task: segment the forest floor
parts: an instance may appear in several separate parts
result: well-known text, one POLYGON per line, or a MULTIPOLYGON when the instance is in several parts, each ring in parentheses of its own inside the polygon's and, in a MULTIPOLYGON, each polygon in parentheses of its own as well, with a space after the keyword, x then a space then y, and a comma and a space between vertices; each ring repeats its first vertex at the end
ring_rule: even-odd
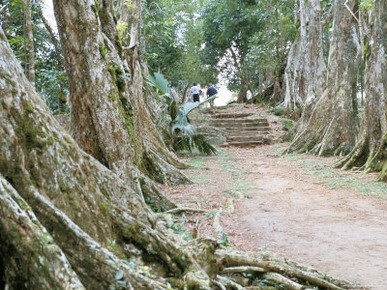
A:
MULTIPOLYGON (((183 170, 194 184, 169 187, 164 187, 164 191, 169 198, 181 206, 207 210, 204 214, 186 214, 176 217, 178 225, 189 232, 195 227, 199 236, 215 238, 240 250, 271 251, 300 263, 314 267, 321 271, 370 289, 387 289, 387 183, 376 182, 376 175, 340 170, 333 167, 335 158, 321 158, 308 154, 298 154, 282 155, 287 143, 273 142, 273 144, 250 148, 219 148, 218 155, 206 156, 198 154, 183 155, 183 159, 193 167, 183 170), (214 218, 221 209, 220 221, 224 235, 214 233, 214 218)), ((243 108, 237 106, 227 110, 251 110, 268 118, 272 131, 273 139, 277 140, 282 131, 282 122, 280 118, 269 114, 259 107, 252 106, 243 108)), ((200 114, 195 117, 196 122, 205 123, 208 115, 200 114)))

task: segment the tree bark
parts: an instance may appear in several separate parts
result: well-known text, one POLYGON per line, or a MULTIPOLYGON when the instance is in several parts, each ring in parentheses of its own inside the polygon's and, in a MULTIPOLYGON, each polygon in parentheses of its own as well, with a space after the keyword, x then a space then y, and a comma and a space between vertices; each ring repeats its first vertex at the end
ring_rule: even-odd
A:
POLYGON ((164 198, 153 184, 148 177, 161 182, 184 183, 189 181, 175 166, 185 166, 166 148, 159 133, 152 122, 145 104, 144 95, 142 91, 143 83, 136 47, 130 48, 124 47, 124 58, 117 46, 121 48, 120 41, 113 36, 114 26, 111 7, 107 0, 100 5, 98 1, 94 5, 90 6, 88 1, 58 0, 53 2, 57 21, 69 79, 71 111, 71 132, 77 142, 83 149, 130 183, 140 177, 142 190, 149 199, 165 201, 161 208, 168 209, 173 205, 164 198), (106 35, 103 31, 101 23, 105 23, 106 35))
POLYGON ((152 95, 143 92, 144 81, 143 72, 147 72, 146 66, 142 61, 140 57, 141 43, 141 33, 142 20, 141 16, 142 12, 142 5, 140 0, 131 1, 131 7, 126 7, 125 0, 121 10, 121 20, 128 24, 128 34, 130 30, 130 39, 123 39, 124 51, 124 58, 129 64, 132 76, 128 87, 130 98, 130 102, 133 106, 134 124, 137 136, 141 137, 144 144, 143 153, 148 166, 152 165, 151 175, 159 180, 159 173, 167 172, 162 177, 174 183, 182 183, 190 181, 180 172, 173 167, 186 168, 187 166, 177 159, 177 157, 169 151, 165 145, 160 132, 156 129, 155 125, 152 121, 151 114, 148 106, 153 103, 151 99, 152 95))
POLYGON ((52 28, 43 13, 43 12, 40 2, 39 4, 39 11, 38 9, 39 16, 43 23, 50 36, 52 43, 54 46, 56 59, 58 64, 58 67, 59 71, 65 71, 65 67, 62 55, 62 51, 59 40, 57 38, 52 28))
POLYGON ((374 22, 370 42, 370 54, 367 59, 365 72, 366 76, 365 81, 365 89, 366 101, 361 123, 357 144, 349 154, 336 164, 344 169, 359 168, 367 172, 373 171, 380 172, 379 180, 387 181, 387 61, 386 57, 387 41, 387 30, 386 26, 387 18, 387 5, 386 1, 377 1, 370 22, 374 22))
POLYGON ((289 51, 288 59, 284 77, 285 81, 285 94, 283 106, 287 115, 292 115, 296 111, 301 110, 304 106, 305 95, 306 95, 304 90, 305 86, 305 81, 303 73, 304 56, 302 46, 302 40, 299 38, 294 41, 289 51))
POLYGON ((247 95, 248 89, 249 91, 248 85, 244 79, 241 79, 241 86, 238 95, 237 99, 237 103, 242 103, 247 101, 247 95))
POLYGON ((6 4, 3 9, 3 13, 2 28, 6 37, 8 38, 7 32, 8 24, 8 4, 6 4))
POLYGON ((285 81, 286 85, 285 94, 284 109, 289 112, 300 110, 303 111, 302 119, 299 123, 299 131, 302 131, 310 117, 317 100, 320 98, 326 87, 326 65, 323 58, 322 39, 321 10, 320 1, 316 0, 308 1, 308 6, 305 8, 305 0, 300 0, 300 38, 295 41, 289 53, 288 62, 285 72, 285 81))
MULTIPOLYGON (((356 94, 358 59, 356 47, 354 40, 354 19, 351 13, 347 9, 342 1, 335 1, 334 6, 334 19, 333 32, 329 56, 327 81, 328 87, 321 83, 317 86, 308 87, 308 99, 318 97, 318 101, 311 111, 311 115, 308 119, 308 111, 304 112, 296 135, 287 151, 290 152, 296 151, 300 152, 311 151, 319 155, 331 155, 346 154, 355 144, 358 127, 356 94), (320 98, 316 91, 321 89, 322 85, 325 89, 320 98)), ((348 1, 349 8, 353 10, 359 5, 357 0, 348 1)), ((319 62, 314 66, 312 61, 310 66, 315 68, 321 63, 319 62)), ((315 74, 314 79, 319 78, 315 74)))
MULTIPOLYGON (((66 256, 82 284, 91 289, 105 289, 115 282, 115 274, 123 269, 126 283, 137 289, 150 288, 152 284, 160 284, 157 280, 138 274, 127 266, 117 256, 135 260, 143 266, 150 262, 159 265, 165 274, 183 278, 185 271, 189 272, 189 277, 184 277, 194 284, 204 285, 209 282, 205 274, 185 251, 174 246, 174 241, 166 237, 163 230, 156 225, 155 218, 142 202, 138 193, 134 190, 135 186, 120 178, 89 155, 82 151, 70 136, 64 133, 43 102, 25 77, 17 60, 12 54, 4 34, 0 30, 0 77, 0 124, 0 134, 3 148, 0 152, 0 176, 3 186, 12 186, 29 205, 39 221, 48 232, 66 256), (112 241, 116 242, 113 253, 104 248, 112 241), (198 277, 204 277, 202 282, 198 277)), ((1 245, 5 244, 8 250, 17 242, 21 252, 27 251, 29 245, 24 241, 8 241, 8 235, 2 235, 1 245)), ((0 255, 3 263, 13 252, 3 250, 0 255)), ((12 189, 1 190, 1 195, 9 196, 12 189)), ((2 203, 2 210, 10 212, 2 203)), ((21 261, 13 268, 22 267, 21 261)), ((48 238, 43 247, 51 242, 48 238)), ((55 271, 52 267, 46 271, 55 271)), ((0 224, 5 228, 8 224, 0 224)), ((32 232, 25 235, 33 236, 32 232)))
POLYGON ((34 41, 33 34, 31 16, 32 12, 31 1, 33 0, 27 0, 26 3, 26 31, 28 38, 28 60, 29 65, 28 66, 28 77, 32 84, 35 85, 35 56, 34 41))

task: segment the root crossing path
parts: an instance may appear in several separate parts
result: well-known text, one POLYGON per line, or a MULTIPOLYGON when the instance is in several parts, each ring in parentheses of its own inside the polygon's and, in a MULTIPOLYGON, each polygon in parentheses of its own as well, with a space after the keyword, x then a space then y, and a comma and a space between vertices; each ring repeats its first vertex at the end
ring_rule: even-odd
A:
POLYGON ((193 219, 199 226, 199 235, 216 237, 212 223, 214 213, 221 209, 220 224, 231 243, 240 250, 271 251, 299 262, 370 289, 387 289, 387 184, 374 182, 375 176, 337 170, 332 168, 333 159, 321 159, 308 155, 280 155, 286 144, 248 148, 224 148, 216 157, 194 156, 187 159, 194 167, 184 172, 194 180, 195 184, 171 188, 167 191, 170 198, 185 206, 193 207, 197 206, 208 211, 207 215, 196 215, 193 219))

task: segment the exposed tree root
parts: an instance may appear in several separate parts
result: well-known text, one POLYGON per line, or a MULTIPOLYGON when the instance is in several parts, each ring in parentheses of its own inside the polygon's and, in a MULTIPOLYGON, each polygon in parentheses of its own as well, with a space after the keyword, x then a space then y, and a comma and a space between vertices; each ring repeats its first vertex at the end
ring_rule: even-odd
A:
MULTIPOLYGON (((330 277, 325 274, 321 273, 314 269, 303 266, 289 260, 266 253, 245 252, 228 250, 223 248, 215 251, 215 258, 225 266, 233 267, 234 266, 242 266, 242 268, 248 265, 254 267, 262 268, 263 269, 270 274, 264 274, 261 278, 265 279, 269 278, 279 284, 287 283, 288 285, 292 284, 291 280, 286 277, 294 278, 298 280, 292 287, 299 287, 301 284, 327 288, 328 289, 349 289, 353 287, 350 283, 330 277), (273 271, 276 274, 271 274, 273 271)), ((298 288, 290 288, 294 290, 298 288)))
POLYGON ((215 229, 215 232, 218 233, 223 233, 223 229, 221 225, 220 224, 220 217, 222 210, 223 209, 221 209, 217 211, 214 217, 213 225, 215 229))
POLYGON ((206 210, 190 208, 181 207, 177 207, 177 208, 172 209, 165 212, 166 213, 172 213, 174 214, 184 212, 190 212, 205 213, 208 211, 206 210))
POLYGON ((282 285, 289 289, 294 289, 296 290, 305 289, 305 286, 302 285, 291 280, 291 279, 284 277, 284 276, 277 273, 273 273, 271 272, 263 275, 262 278, 263 278, 268 281, 269 284, 273 283, 273 285, 282 285))
POLYGON ((268 87, 262 92, 253 97, 246 102, 246 104, 254 104, 268 102, 273 94, 274 92, 274 84, 273 84, 268 87))
POLYGON ((62 289, 85 289, 62 251, 54 242, 53 238, 38 220, 30 207, 9 183, 0 175, 0 252, 5 253, 14 253, 5 260, 1 261, 4 257, 0 256, 0 266, 4 277, 0 277, 0 283, 3 282, 15 289, 24 288, 33 289, 51 288, 62 289))
POLYGON ((217 281, 226 287, 225 289, 231 289, 242 290, 245 288, 243 287, 229 278, 224 276, 217 275, 216 277, 217 281))
POLYGON ((232 267, 224 268, 222 272, 222 273, 226 274, 231 273, 263 273, 267 271, 265 269, 260 267, 246 266, 238 266, 236 267, 232 267))

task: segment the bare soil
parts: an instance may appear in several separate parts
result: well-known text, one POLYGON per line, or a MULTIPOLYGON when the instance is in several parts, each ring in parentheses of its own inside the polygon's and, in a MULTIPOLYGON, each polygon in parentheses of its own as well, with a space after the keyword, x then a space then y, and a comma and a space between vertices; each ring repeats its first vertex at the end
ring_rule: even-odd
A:
MULTIPOLYGON (((221 234, 216 234, 213 225, 215 211, 222 211, 220 223, 231 244, 240 250, 268 250, 315 268, 369 289, 387 289, 387 184, 375 182, 376 176, 338 170, 333 168, 334 158, 320 158, 310 155, 282 155, 282 150, 288 144, 283 143, 252 148, 232 148, 220 149, 219 154, 215 156, 190 155, 185 159, 193 167, 184 171, 195 184, 163 188, 167 196, 181 206, 208 210, 206 214, 186 214, 178 218, 185 221, 188 229, 196 228, 200 236, 222 239, 221 234)), ((273 130, 273 138, 277 139, 281 126, 280 118, 267 115, 273 130)), ((224 235, 222 242, 227 243, 224 235)))

